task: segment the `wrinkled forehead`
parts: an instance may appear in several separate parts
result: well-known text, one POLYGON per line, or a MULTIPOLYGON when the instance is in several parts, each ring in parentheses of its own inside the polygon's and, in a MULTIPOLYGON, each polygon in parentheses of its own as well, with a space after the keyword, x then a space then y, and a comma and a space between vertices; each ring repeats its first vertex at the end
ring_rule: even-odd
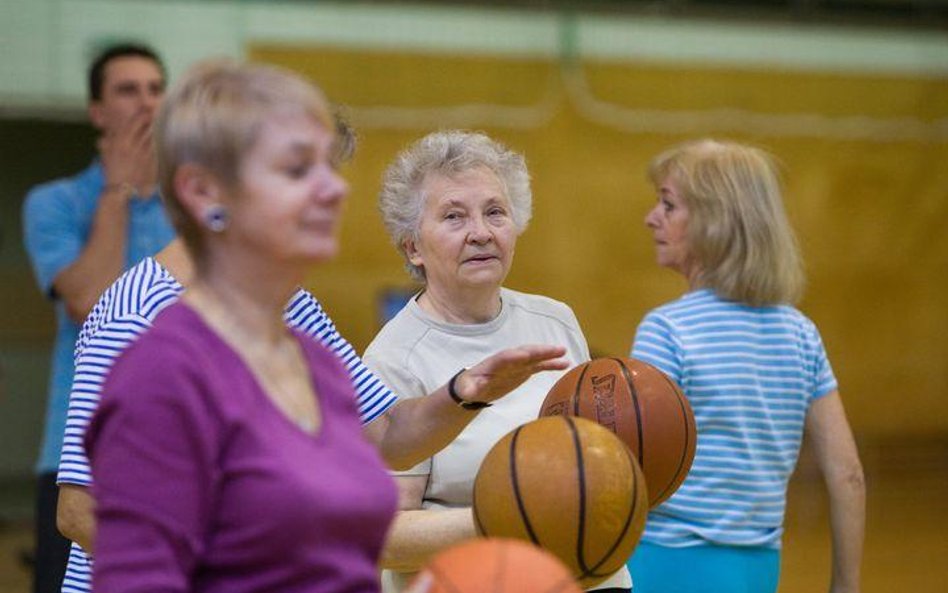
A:
POLYGON ((505 202, 509 202, 507 190, 502 180, 492 169, 482 164, 477 164, 461 169, 449 168, 445 170, 437 169, 429 171, 424 177, 420 187, 420 201, 427 202, 434 200, 440 201, 477 194, 481 197, 490 197, 505 202))

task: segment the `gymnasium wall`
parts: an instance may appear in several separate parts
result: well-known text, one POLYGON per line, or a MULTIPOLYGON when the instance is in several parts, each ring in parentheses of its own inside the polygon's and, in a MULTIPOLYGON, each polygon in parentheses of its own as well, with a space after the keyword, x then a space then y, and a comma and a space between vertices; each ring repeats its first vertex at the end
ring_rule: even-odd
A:
POLYGON ((644 175, 649 158, 671 144, 697 136, 725 137, 765 146, 782 161, 788 210, 800 237, 810 278, 802 308, 821 326, 855 428, 862 433, 931 433, 948 429, 948 239, 941 226, 948 221, 948 180, 945 123, 948 112, 948 84, 937 78, 830 74, 727 67, 702 67, 633 61, 513 59, 345 50, 256 44, 249 49, 252 57, 289 66, 317 79, 332 99, 349 106, 361 138, 359 153, 347 172, 353 188, 343 228, 343 253, 335 263, 314 273, 311 284, 355 344, 362 348, 378 328, 377 298, 386 287, 410 284, 376 212, 375 196, 383 169, 399 148, 435 127, 480 128, 526 154, 534 180, 534 220, 520 240, 509 287, 556 297, 573 305, 594 351, 615 356, 626 354, 637 322, 649 308, 682 293, 683 281, 654 264, 650 235, 641 222, 656 198, 644 175), (420 125, 411 122, 421 107, 442 110, 420 125))
POLYGON ((685 286, 673 273, 657 268, 642 219, 655 198, 643 175, 649 157, 673 143, 697 136, 727 137, 764 146, 776 154, 784 166, 787 206, 802 241, 810 282, 802 307, 822 329, 855 430, 865 436, 943 436, 948 429, 948 244, 943 228, 948 213, 948 39, 939 33, 594 15, 329 2, 129 0, 5 0, 0 3, 0 115, 2 244, 0 250, 0 363, 6 371, 0 381, 0 471, 19 475, 34 461, 45 390, 45 358, 52 335, 51 316, 33 286, 19 242, 19 207, 28 184, 74 170, 92 156, 89 128, 82 125, 85 65, 97 47, 113 39, 135 37, 152 43, 165 55, 172 79, 196 59, 213 55, 252 57, 297 69, 320 83, 332 100, 345 105, 361 137, 357 158, 345 169, 352 186, 343 229, 343 251, 337 262, 315 271, 309 281, 344 333, 361 351, 380 327, 379 301, 386 291, 412 288, 375 212, 375 195, 384 165, 408 142, 439 126, 483 129, 526 155, 534 180, 534 219, 520 240, 509 287, 558 297, 574 307, 595 353, 625 355, 637 322, 648 309, 680 294, 685 286))

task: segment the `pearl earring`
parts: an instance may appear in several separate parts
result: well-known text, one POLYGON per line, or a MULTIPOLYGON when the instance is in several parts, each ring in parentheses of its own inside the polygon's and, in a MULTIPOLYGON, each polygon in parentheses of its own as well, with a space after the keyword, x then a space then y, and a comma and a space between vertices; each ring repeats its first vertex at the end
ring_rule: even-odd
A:
POLYGON ((227 209, 223 205, 215 204, 208 207, 205 211, 203 216, 206 227, 213 232, 219 233, 225 230, 228 226, 229 220, 227 209))

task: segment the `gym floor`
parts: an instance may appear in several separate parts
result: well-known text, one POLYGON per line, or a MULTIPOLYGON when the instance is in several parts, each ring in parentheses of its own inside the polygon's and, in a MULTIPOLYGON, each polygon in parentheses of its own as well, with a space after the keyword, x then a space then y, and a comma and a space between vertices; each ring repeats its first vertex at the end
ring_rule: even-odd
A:
MULTIPOLYGON (((938 438, 894 443, 859 443, 867 476, 867 533, 863 569, 863 593, 889 593, 893 591, 911 591, 915 593, 941 593, 948 581, 948 506, 948 439, 938 438)), ((779 593, 817 593, 827 590, 831 559, 831 548, 825 497, 819 477, 805 454, 791 483, 784 541, 783 565, 779 593)), ((32 543, 30 522, 22 519, 12 519, 0 524, 0 593, 28 593, 31 573, 22 560, 32 543)))

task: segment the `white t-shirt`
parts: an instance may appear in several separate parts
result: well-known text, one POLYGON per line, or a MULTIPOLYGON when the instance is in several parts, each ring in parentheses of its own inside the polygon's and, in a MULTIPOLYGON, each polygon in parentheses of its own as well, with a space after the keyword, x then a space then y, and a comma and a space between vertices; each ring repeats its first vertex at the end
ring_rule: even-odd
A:
MULTIPOLYGON (((574 366, 590 359, 588 346, 574 314, 567 305, 546 297, 501 289, 502 308, 499 315, 488 323, 467 325, 446 323, 435 320, 422 310, 414 298, 384 327, 369 346, 363 357, 364 363, 402 398, 420 397, 432 392, 443 385, 462 368, 471 366, 504 349, 529 344, 563 345, 567 350, 565 357, 574 366)), ((549 390, 565 371, 537 373, 515 390, 479 413, 454 441, 430 459, 398 475, 430 475, 422 504, 424 510, 471 507, 474 478, 483 459, 494 444, 515 428, 537 418, 540 407, 549 390)), ((597 588, 631 587, 631 578, 624 567, 597 588)), ((385 575, 386 591, 400 590, 403 582, 390 589, 390 575, 385 575)))

